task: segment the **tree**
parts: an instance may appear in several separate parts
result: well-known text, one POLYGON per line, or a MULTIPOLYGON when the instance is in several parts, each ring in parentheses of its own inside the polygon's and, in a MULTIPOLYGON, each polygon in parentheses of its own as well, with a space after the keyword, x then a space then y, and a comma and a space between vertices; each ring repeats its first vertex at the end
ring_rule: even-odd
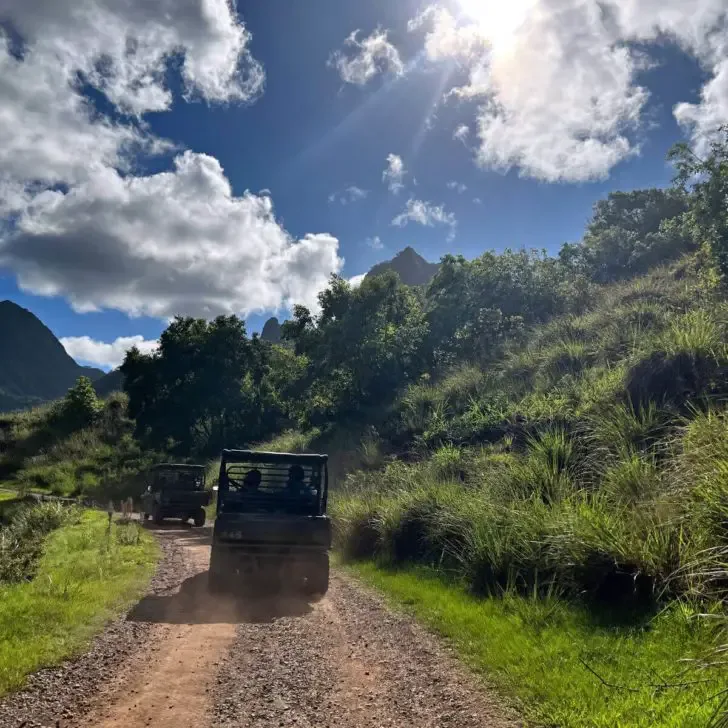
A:
POLYGON ((709 148, 707 156, 702 158, 695 154, 686 142, 677 144, 670 150, 669 158, 676 167, 675 185, 678 189, 691 194, 691 207, 689 213, 689 226, 698 244, 706 248, 712 257, 718 277, 724 284, 728 276, 728 126, 722 126, 709 148))
POLYGON ((75 430, 90 426, 96 421, 101 409, 101 405, 98 399, 91 380, 85 376, 81 376, 60 402, 56 406, 52 414, 52 419, 64 429, 75 430))
POLYGON ((585 281, 569 267, 539 251, 506 251, 501 254, 489 252, 470 262, 459 256, 445 255, 438 272, 427 288, 426 297, 427 319, 430 331, 429 348, 432 353, 434 366, 439 366, 462 359, 483 361, 498 355, 505 340, 525 325, 543 321, 576 305, 584 298, 585 281))
POLYGON ((315 316, 305 307, 296 306, 292 320, 283 324, 283 338, 294 345, 295 355, 305 358, 307 364, 302 383, 307 403, 307 418, 309 423, 316 424, 358 411, 364 406, 376 406, 386 399, 391 399, 399 388, 418 377, 424 369, 423 345, 426 339, 427 329, 421 298, 415 290, 402 284, 397 275, 390 271, 378 276, 366 278, 358 288, 353 288, 342 278, 333 276, 329 287, 319 295, 320 313, 315 316))
POLYGON ((683 190, 652 188, 627 192, 612 192, 604 199, 597 202, 582 242, 578 245, 565 244, 560 253, 560 261, 577 269, 597 283, 606 283, 642 274, 659 263, 675 259, 692 247, 692 238, 681 223, 688 208, 688 197, 683 190))
POLYGON ((248 339, 244 322, 235 316, 221 316, 210 322, 192 318, 177 317, 161 335, 159 350, 146 356, 134 348, 129 352, 122 366, 129 403, 129 413, 137 420, 137 435, 159 445, 171 440, 185 451, 213 452, 227 446, 238 446, 251 443, 268 435, 280 427, 285 412, 269 382, 272 345, 255 337, 248 339))

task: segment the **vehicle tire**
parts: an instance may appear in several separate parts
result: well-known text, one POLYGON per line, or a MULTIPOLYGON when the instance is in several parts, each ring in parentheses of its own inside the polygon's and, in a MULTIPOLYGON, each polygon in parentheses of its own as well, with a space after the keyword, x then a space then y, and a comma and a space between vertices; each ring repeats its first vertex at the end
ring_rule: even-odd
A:
POLYGON ((206 518, 206 514, 205 509, 201 508, 194 514, 193 518, 194 526, 197 527, 201 527, 205 525, 206 518))
POLYGON ((164 520, 163 512, 159 506, 155 506, 152 514, 153 522, 157 525, 161 525, 164 520))
POLYGON ((312 563, 308 571, 305 586, 305 591, 308 596, 323 596, 327 593, 329 585, 329 558, 327 553, 312 563))

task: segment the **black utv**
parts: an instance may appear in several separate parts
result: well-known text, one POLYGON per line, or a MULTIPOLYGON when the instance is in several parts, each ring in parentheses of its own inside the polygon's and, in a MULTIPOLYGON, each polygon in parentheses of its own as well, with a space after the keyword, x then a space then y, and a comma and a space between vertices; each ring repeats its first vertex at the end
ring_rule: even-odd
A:
POLYGON ((200 465, 174 464, 167 463, 154 466, 147 472, 147 487, 142 497, 142 511, 145 519, 152 518, 155 523, 160 524, 167 518, 182 519, 183 521, 192 520, 195 526, 202 527, 205 523, 206 515, 204 507, 210 504, 211 496, 205 488, 205 467, 200 465))
POLYGON ((221 459, 216 519, 214 528, 209 577, 210 588, 215 591, 243 588, 250 593, 260 590, 301 590, 311 595, 322 595, 328 590, 329 570, 329 550, 331 546, 331 524, 326 514, 328 490, 327 455, 309 455, 232 450, 224 450, 221 459))

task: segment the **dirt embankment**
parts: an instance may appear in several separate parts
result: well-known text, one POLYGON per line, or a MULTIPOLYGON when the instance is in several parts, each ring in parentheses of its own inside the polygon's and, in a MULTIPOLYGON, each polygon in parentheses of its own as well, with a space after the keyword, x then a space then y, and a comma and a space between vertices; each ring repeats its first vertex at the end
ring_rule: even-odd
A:
POLYGON ((219 598, 208 593, 209 530, 170 528, 158 531, 166 556, 146 598, 96 640, 89 654, 53 670, 42 671, 31 679, 28 689, 0 703, 0 728, 34 728, 41 726, 112 728, 162 728, 295 726, 299 728, 358 728, 401 727, 502 728, 519 724, 501 705, 468 675, 441 644, 407 619, 391 614, 378 599, 343 576, 334 574, 328 596, 314 604, 293 598, 251 600, 219 598))

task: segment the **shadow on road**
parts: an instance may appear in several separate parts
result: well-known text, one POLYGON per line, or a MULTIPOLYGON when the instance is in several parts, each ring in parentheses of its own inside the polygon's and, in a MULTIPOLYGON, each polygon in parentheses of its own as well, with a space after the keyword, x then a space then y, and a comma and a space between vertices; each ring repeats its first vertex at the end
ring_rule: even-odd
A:
POLYGON ((202 572, 183 581, 179 592, 165 596, 148 596, 138 603, 127 616, 128 621, 174 624, 255 623, 268 623, 284 617, 302 616, 311 612, 312 608, 311 602, 304 597, 293 594, 257 595, 238 594, 232 595, 220 595, 210 593, 208 587, 208 572, 202 572))

